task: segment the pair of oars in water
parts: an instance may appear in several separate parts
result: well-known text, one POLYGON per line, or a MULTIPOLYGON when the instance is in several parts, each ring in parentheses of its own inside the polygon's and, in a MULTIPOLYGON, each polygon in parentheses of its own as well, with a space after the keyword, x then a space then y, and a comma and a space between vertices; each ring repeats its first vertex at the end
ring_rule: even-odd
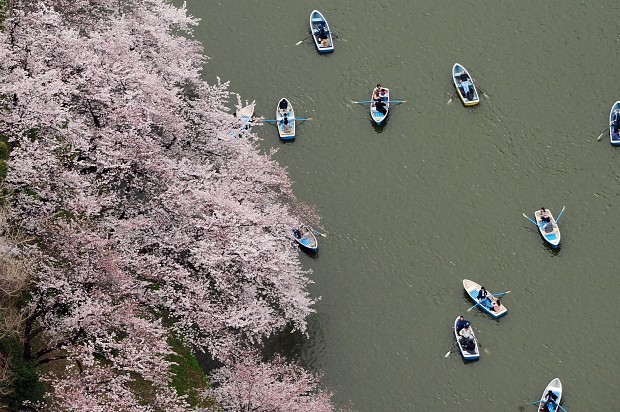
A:
MULTIPOLYGON (((476 85, 475 84, 476 89, 480 91, 484 96, 487 100, 488 99, 490 98, 488 94, 480 87, 476 85)), ((457 93, 457 90, 454 90, 450 98, 447 103, 448 104, 452 103, 451 102, 455 97, 457 93)))
MULTIPOLYGON (((559 214, 557 219, 555 219, 555 223, 557 224, 562 216, 565 210, 565 205, 559 214)), ((529 217, 524 213, 522 213, 524 217, 537 226, 539 226, 539 224, 534 220, 529 217)))

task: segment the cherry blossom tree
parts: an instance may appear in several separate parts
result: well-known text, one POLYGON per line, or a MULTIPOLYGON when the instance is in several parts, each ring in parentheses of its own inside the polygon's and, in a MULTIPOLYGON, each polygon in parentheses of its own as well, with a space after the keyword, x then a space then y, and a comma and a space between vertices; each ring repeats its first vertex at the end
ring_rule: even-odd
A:
POLYGON ((225 411, 246 412, 282 412, 293 411, 316 412, 327 412, 333 410, 330 400, 330 393, 320 391, 318 387, 318 377, 309 373, 298 365, 287 362, 282 357, 278 356, 270 362, 261 362, 257 353, 247 352, 237 362, 219 369, 212 377, 216 388, 206 393, 215 397, 225 411))
MULTIPOLYGON (((227 83, 207 84, 200 77, 205 62, 200 44, 191 39, 191 29, 198 21, 164 0, 46 0, 35 2, 17 0, 0 36, 0 96, 0 131, 12 141, 10 168, 6 181, 13 194, 10 222, 35 240, 29 253, 37 262, 29 304, 22 310, 24 358, 41 365, 64 361, 65 373, 45 377, 54 390, 52 407, 61 410, 105 410, 112 404, 120 410, 183 410, 189 405, 169 387, 171 377, 167 336, 174 332, 196 350, 205 350, 228 365, 216 378, 223 383, 248 345, 260 345, 263 339, 291 324, 296 331, 304 332, 313 302, 305 289, 310 281, 302 269, 288 230, 301 219, 295 210, 314 215, 295 199, 286 173, 269 155, 260 154, 247 131, 232 139, 228 134, 240 125, 226 110, 230 94, 227 83), (143 380, 154 388, 149 400, 131 388, 143 380)), ((329 395, 318 391, 315 378, 277 357, 273 364, 253 362, 264 374, 277 373, 282 378, 263 385, 262 392, 279 391, 283 379, 290 387, 291 405, 305 403, 310 410, 329 410, 329 395), (314 393, 310 396, 294 391, 294 387, 314 393)), ((222 402, 237 395, 225 396, 227 384, 214 392, 222 402)))

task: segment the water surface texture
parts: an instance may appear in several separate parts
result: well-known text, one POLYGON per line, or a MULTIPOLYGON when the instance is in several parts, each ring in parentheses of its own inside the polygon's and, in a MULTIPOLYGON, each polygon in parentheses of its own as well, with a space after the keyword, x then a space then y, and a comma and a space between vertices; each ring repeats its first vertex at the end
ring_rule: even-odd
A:
POLYGON ((296 115, 315 119, 299 126, 294 143, 281 143, 273 126, 256 127, 262 149, 279 148, 276 158, 289 172, 299 199, 315 205, 330 236, 321 240, 317 258, 301 255, 304 265, 313 271, 311 293, 322 297, 309 321, 309 340, 296 341, 294 350, 308 367, 324 372, 323 384, 335 391, 338 404, 352 403, 358 411, 529 411, 549 381, 558 376, 564 385, 564 406, 570 411, 620 411, 616 401, 620 366, 619 337, 620 149, 611 148, 607 134, 599 143, 596 138, 605 129, 611 105, 619 99, 620 1, 528 0, 517 2, 482 0, 461 2, 388 0, 290 1, 194 1, 187 2, 190 12, 203 20, 195 33, 210 58, 205 74, 210 82, 218 75, 245 99, 257 101, 256 113, 272 119, 280 97, 291 99, 296 115), (474 280, 494 292, 512 290, 503 300, 510 312, 497 322, 480 311, 465 312, 471 305, 462 288, 462 278, 474 280), (457 353, 443 357, 453 344, 452 327, 456 315, 464 313, 473 324, 483 349, 480 361, 465 365, 457 353), (489 97, 473 108, 464 108, 457 98, 448 104, 452 91, 450 73, 455 61, 464 65, 489 97), (546 246, 535 227, 522 216, 544 205, 556 215, 564 205, 561 249, 553 251, 546 246), (372 125, 367 106, 352 105, 349 100, 367 100, 378 81, 391 89, 391 98, 409 101, 392 109, 386 125, 379 130, 372 125), (337 37, 333 55, 319 55, 310 40, 296 47, 295 43, 307 36, 308 15, 315 8, 323 13, 337 37))

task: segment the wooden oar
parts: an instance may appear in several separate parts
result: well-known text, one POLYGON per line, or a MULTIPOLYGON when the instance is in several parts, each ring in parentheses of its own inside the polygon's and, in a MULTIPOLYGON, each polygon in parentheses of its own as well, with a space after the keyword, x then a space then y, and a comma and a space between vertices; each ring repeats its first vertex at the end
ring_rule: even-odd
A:
POLYGON ((565 208, 565 206, 564 206, 557 219, 555 219, 556 224, 558 223, 561 217, 564 212, 565 208))
POLYGON ((455 89, 447 103, 448 104, 452 103, 451 102, 454 98, 457 93, 457 89, 456 91, 455 89))
MULTIPOLYGON (((403 103, 409 101, 407 100, 392 100, 388 101, 383 101, 383 103, 393 103, 398 104, 403 103)), ((367 104, 375 102, 376 101, 351 101, 351 103, 356 104, 367 104)))
MULTIPOLYGON (((285 119, 276 120, 278 119, 261 119, 261 121, 268 123, 274 123, 283 121, 285 119)), ((300 121, 313 120, 313 118, 288 118, 289 121, 300 121)))
POLYGON ((311 37, 313 35, 311 34, 309 35, 303 39, 297 42, 295 45, 299 45, 300 44, 304 41, 311 37))
POLYGON ((322 236, 323 237, 327 237, 327 234, 325 233, 320 232, 317 230, 313 228, 308 226, 309 229, 316 235, 322 236))
POLYGON ((605 133, 608 131, 610 126, 607 126, 603 132, 598 136, 597 141, 600 141, 605 133))
POLYGON ((494 294, 492 294, 492 296, 497 297, 505 295, 511 293, 511 291, 504 291, 506 292, 501 292, 494 294))
POLYGON ((528 217, 524 212, 523 215, 523 216, 527 218, 529 220, 534 224, 537 226, 539 226, 537 222, 528 217))
POLYGON ((453 346, 450 351, 447 352, 444 357, 447 358, 454 350, 456 347, 457 343, 456 341, 453 345, 453 346))

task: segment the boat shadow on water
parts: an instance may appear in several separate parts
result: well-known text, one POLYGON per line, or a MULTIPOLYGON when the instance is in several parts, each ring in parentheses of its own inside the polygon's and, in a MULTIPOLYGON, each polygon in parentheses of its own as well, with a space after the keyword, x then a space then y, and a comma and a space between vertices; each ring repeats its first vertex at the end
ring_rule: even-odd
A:
POLYGON ((385 129, 389 120, 390 117, 389 116, 383 120, 380 125, 377 125, 375 121, 372 118, 372 117, 369 118, 372 125, 376 133, 382 133, 385 129))

